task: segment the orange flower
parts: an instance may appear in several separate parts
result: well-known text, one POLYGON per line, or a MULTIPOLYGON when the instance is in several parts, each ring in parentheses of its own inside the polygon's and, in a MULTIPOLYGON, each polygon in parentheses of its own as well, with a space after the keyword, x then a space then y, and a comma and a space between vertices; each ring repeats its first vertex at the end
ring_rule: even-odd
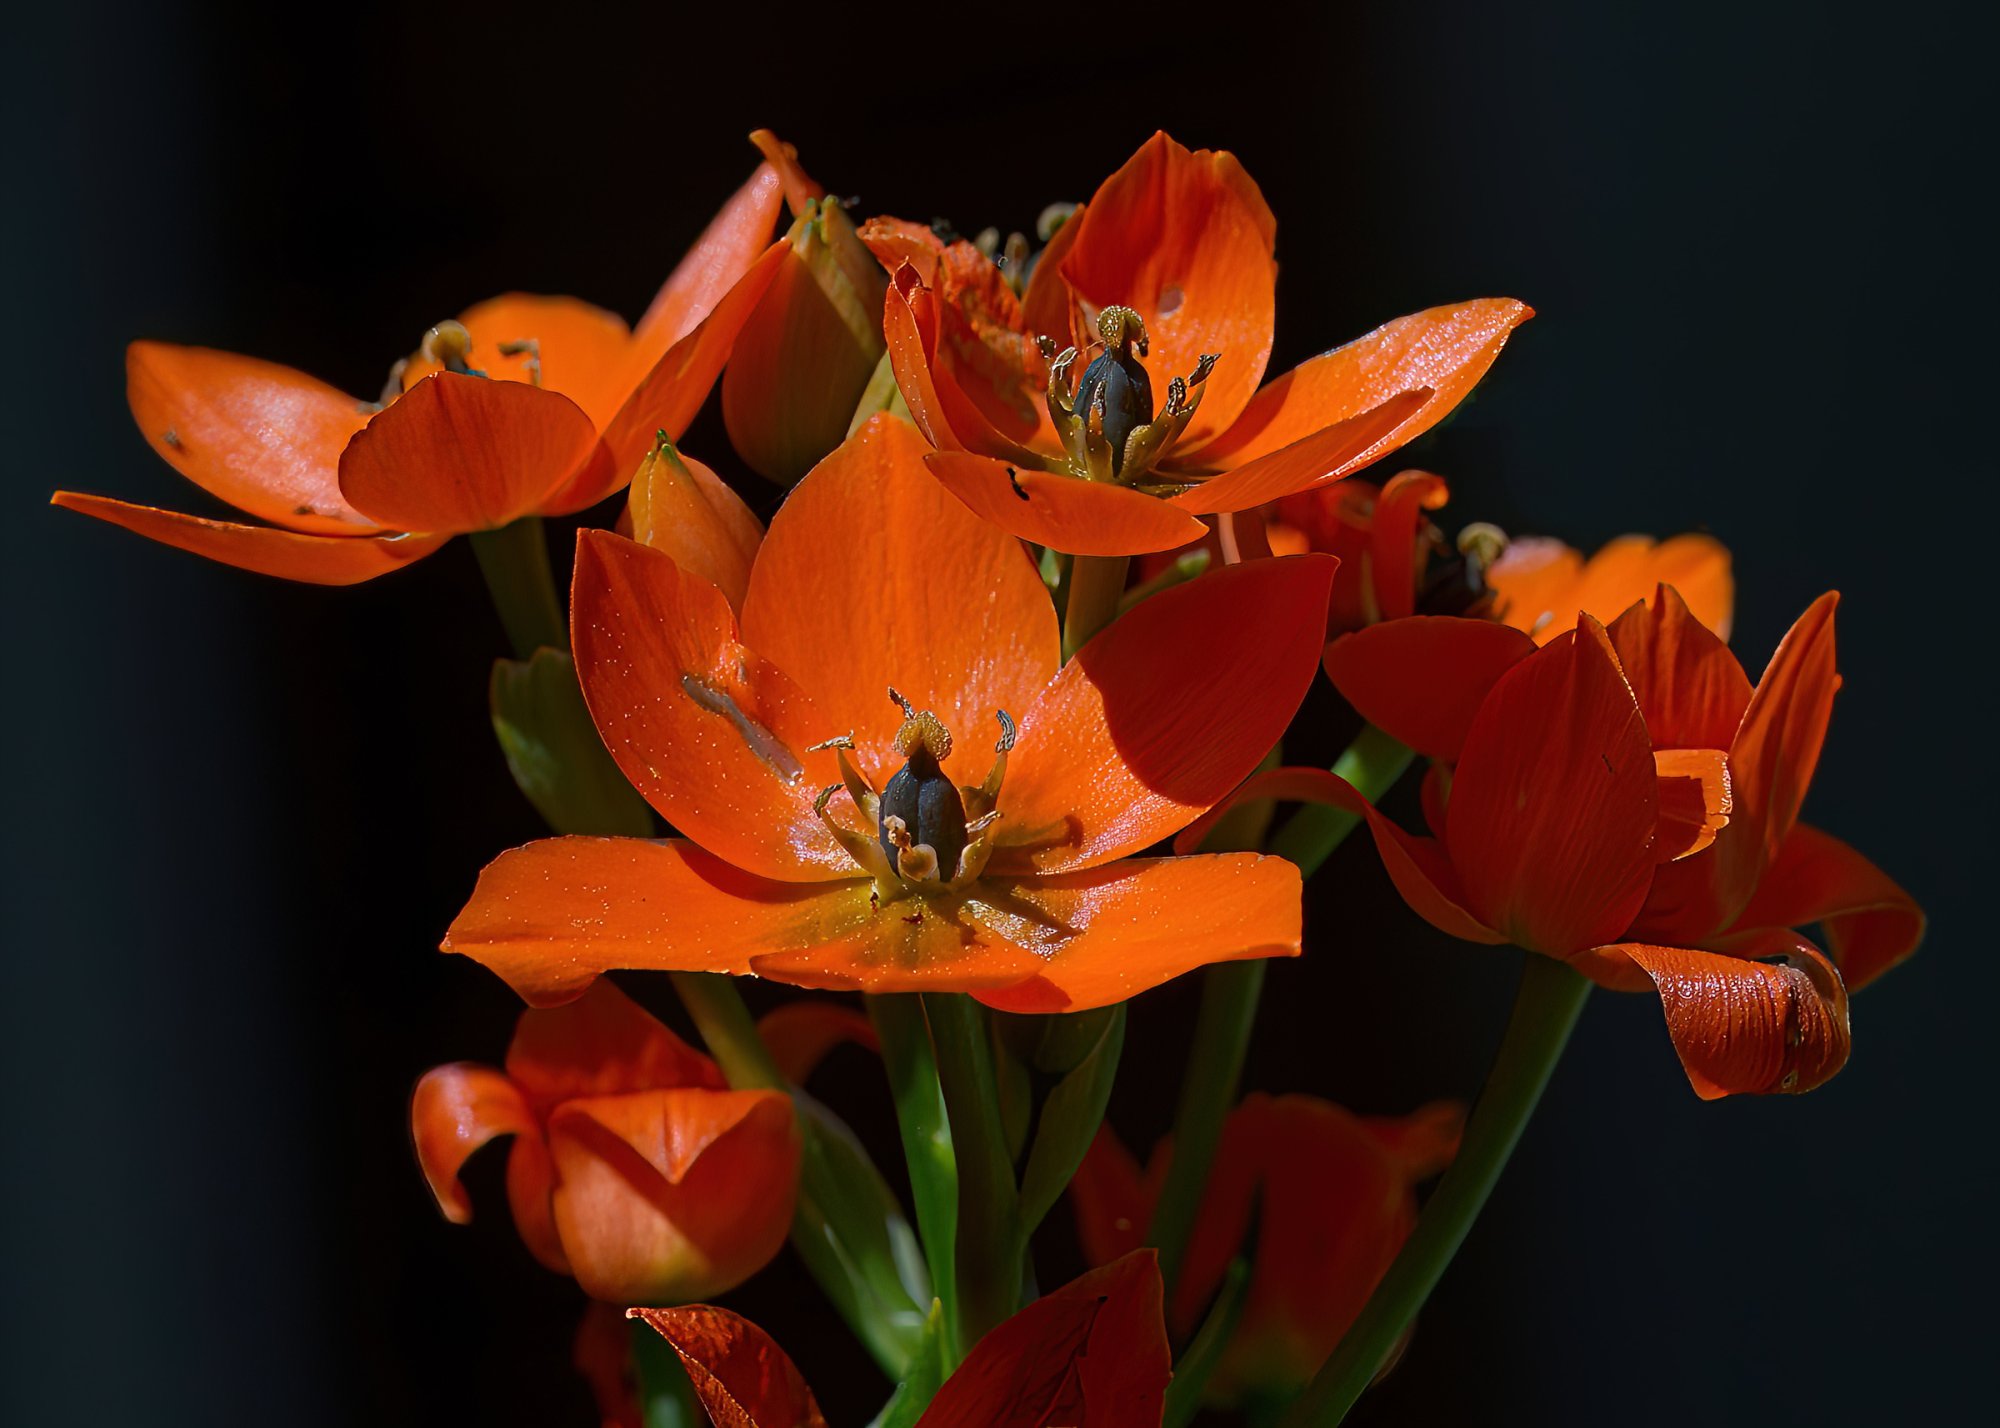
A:
MULTIPOLYGON (((1088 1273, 1029 1305, 986 1335, 937 1391, 916 1428, 1037 1428, 1054 1423, 1086 1428, 1140 1428, 1161 1423, 1171 1356, 1161 1315, 1162 1288, 1154 1254, 1143 1250, 1088 1273)), ((632 1312, 660 1333, 681 1357, 696 1394, 716 1423, 735 1428, 825 1428, 825 1420, 801 1375, 781 1348, 754 1324, 726 1310, 703 1305, 677 1309, 637 1309, 632 1312)))
POLYGON ((1558 540, 1539 537, 1515 538, 1486 572, 1486 583, 1495 592, 1498 618, 1545 643, 1575 627, 1577 613, 1583 612, 1602 622, 1614 620, 1635 601, 1649 597, 1658 585, 1673 586, 1699 621, 1726 641, 1731 631, 1734 589, 1729 551, 1716 540, 1702 534, 1684 534, 1659 542, 1645 536, 1629 535, 1611 541, 1588 559, 1558 540))
POLYGON ((418 1158, 441 1209, 454 1224, 470 1221, 471 1203, 457 1175, 468 1157, 495 1136, 513 1135, 506 1182, 516 1227, 536 1259, 555 1271, 573 1275, 588 1295, 615 1304, 686 1302, 732 1289, 769 1262, 787 1238, 798 1184, 801 1144, 790 1099, 780 1091, 728 1091, 717 1068, 605 981, 561 1010, 529 1010, 521 1016, 502 1071, 468 1062, 436 1067, 418 1082, 410 1111, 418 1158))
POLYGON ((922 442, 905 422, 878 415, 804 479, 778 513, 756 557, 738 617, 720 591, 656 552, 604 532, 582 533, 571 607, 578 674, 594 719, 625 775, 684 838, 664 842, 569 837, 530 844, 491 863, 444 945, 492 967, 533 1003, 563 1002, 612 967, 748 972, 813 987, 967 991, 1008 1010, 1080 1009, 1110 1004, 1211 960, 1297 953, 1300 878, 1290 862, 1248 854, 1142 859, 1131 856, 1186 825, 1248 773, 1283 731, 1310 683, 1320 630, 1267 612, 1324 603, 1332 562, 1313 556, 1240 565, 1145 601, 1058 669, 1058 626, 1047 591, 1019 543, 965 511, 925 473, 922 442), (972 746, 982 725, 1001 733, 993 754, 972 746))
POLYGON ((1531 309, 1512 299, 1479 299, 1406 316, 1259 387, 1273 343, 1276 222, 1256 186, 1231 154, 1185 149, 1162 132, 1142 147, 1055 236, 1018 301, 962 249, 926 253, 920 230, 888 221, 863 232, 895 273, 885 305, 885 332, 899 387, 915 420, 937 449, 931 469, 969 507, 1017 536, 1078 555, 1125 555, 1172 548, 1202 537, 1200 514, 1241 510, 1346 476, 1432 427, 1472 388, 1531 309), (1039 385, 1046 414, 1022 402, 1039 385), (1044 338, 1045 370, 1026 344, 1044 338))
MULTIPOLYGON (((1230 1406, 1251 1390, 1292 1393, 1305 1384, 1353 1323, 1417 1221, 1414 1185, 1445 1168, 1455 1153, 1465 1113, 1456 1104, 1438 1103, 1401 1119, 1362 1118, 1317 1097, 1254 1093, 1230 1113, 1224 1128, 1168 1317, 1176 1337, 1191 1335, 1255 1220, 1258 1227, 1254 1258, 1240 1319, 1204 1394, 1211 1402, 1230 1406)), ((1101 1130, 1070 1186, 1083 1253, 1093 1263, 1107 1263, 1141 1244, 1172 1158, 1171 1142, 1157 1145, 1144 1172, 1107 1126, 1101 1130)))
POLYGON ((771 281, 785 249, 769 243, 781 195, 778 174, 765 163, 723 208, 663 286, 634 330, 614 315, 570 298, 511 294, 490 300, 433 329, 416 355, 396 364, 380 402, 361 401, 290 367, 207 349, 137 341, 127 350, 128 397, 135 421, 168 462, 197 485, 269 525, 220 521, 61 490, 53 502, 223 563, 288 579, 339 586, 373 578, 429 554, 452 535, 500 527, 524 516, 579 511, 620 489, 663 431, 678 438, 720 373, 736 334, 771 281))
POLYGON ((1386 866, 1406 901, 1436 927, 1471 941, 1513 943, 1563 960, 1612 988, 1657 990, 1686 1073, 1704 1099, 1737 1092, 1807 1091, 1835 1074, 1848 1054, 1847 992, 1913 952, 1922 934, 1923 916, 1906 894, 1852 849, 1797 822, 1840 680, 1834 670, 1833 594, 1818 600, 1791 629, 1754 690, 1736 659, 1669 586, 1634 606, 1607 629, 1585 612, 1573 632, 1538 647, 1519 629, 1477 620, 1413 617, 1346 636, 1328 650, 1327 669, 1346 697, 1388 732, 1442 763, 1425 783, 1425 811, 1436 838, 1413 838, 1364 805, 1346 784, 1308 771, 1280 771, 1237 797, 1323 797, 1366 813, 1386 866), (1788 929, 1819 922, 1846 981, 1818 949, 1788 929))

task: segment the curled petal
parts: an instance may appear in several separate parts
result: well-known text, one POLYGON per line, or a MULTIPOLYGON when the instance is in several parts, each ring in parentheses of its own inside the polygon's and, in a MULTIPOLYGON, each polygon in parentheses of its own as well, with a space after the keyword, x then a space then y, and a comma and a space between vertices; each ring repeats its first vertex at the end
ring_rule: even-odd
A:
MULTIPOLYGON (((1390 436, 1422 410, 1431 395, 1430 388, 1419 388, 1392 396, 1377 406, 1304 436, 1289 445, 1209 479, 1172 498, 1174 503, 1194 513, 1209 513, 1244 509, 1339 479, 1376 459, 1390 436)), ((1181 464, 1170 460, 1166 465, 1182 470, 1181 464)), ((1172 480, 1170 470, 1162 474, 1172 480)))
POLYGON ((1202 521, 1173 503, 1127 487, 1085 480, 1011 461, 960 452, 939 451, 926 458, 930 470, 945 487, 977 515, 1011 535, 1074 555, 1124 555, 1170 550, 1205 537, 1202 521))
POLYGON ((788 675, 740 642, 730 606, 716 586, 683 571, 667 556, 607 532, 587 530, 579 535, 571 605, 571 633, 580 684, 594 720, 618 766, 662 816, 705 848, 755 873, 774 878, 829 878, 850 876, 854 865, 812 810, 816 793, 839 777, 831 755, 809 748, 837 733, 788 675))
POLYGON ((962 390, 940 351, 947 324, 936 292, 921 281, 916 267, 906 261, 896 268, 884 296, 884 334, 893 373, 913 421, 931 445, 941 451, 970 451, 1013 462, 1031 464, 1040 461, 1033 451, 997 430, 977 403, 962 390))
POLYGON ((217 350, 141 341, 127 347, 127 397, 135 421, 153 448, 179 472, 228 504, 279 526, 306 533, 355 535, 380 529, 343 499, 337 480, 338 460, 349 439, 366 424, 373 407, 294 369, 217 350))
POLYGON ((1472 722, 1453 777, 1445 842, 1473 912, 1518 945, 1560 957, 1608 941, 1629 927, 1652 882, 1658 801, 1654 754, 1638 706, 1602 627, 1586 615, 1574 637, 1543 647, 1502 676, 1472 722))
POLYGON ((1705 1100, 1741 1093, 1802 1093, 1825 1083, 1844 1065, 1851 1045, 1846 990, 1837 971, 1816 948, 1791 934, 1777 931, 1753 934, 1736 945, 1737 955, 1623 942, 1598 949, 1599 953, 1624 956, 1646 973, 1659 992, 1670 1035, 1694 1090, 1705 1100))
POLYGON ((1421 753, 1447 762, 1456 761, 1481 705, 1502 676, 1534 652, 1534 643, 1522 633, 1491 621, 1455 616, 1414 616, 1382 622, 1344 636, 1327 646, 1324 659, 1327 674, 1341 694, 1366 720, 1421 753))
POLYGON ((1241 782, 1282 734, 1312 681, 1323 629, 1318 618, 1272 618, 1271 612, 1323 611, 1335 563, 1326 556, 1301 556, 1226 567, 1145 600, 1086 644, 1020 719, 1020 734, 1002 796, 997 871, 1075 869, 1126 856, 1178 831, 1241 782))
POLYGON ((441 372, 423 380, 381 412, 348 443, 340 458, 340 488, 349 501, 384 526, 403 530, 464 532, 496 528, 543 509, 545 498, 581 470, 601 468, 608 460, 590 418, 569 398, 520 383, 441 372))
POLYGON ((1848 988, 1858 990, 1914 952, 1923 938, 1926 918, 1916 901, 1867 858, 1834 836, 1803 823, 1794 825, 1738 922, 1743 928, 1820 926, 1822 937, 1848 988))
POLYGON ((1373 592, 1382 620, 1394 620, 1414 616, 1418 581, 1422 569, 1417 552, 1425 511, 1438 509, 1448 501, 1448 490, 1442 478, 1425 472, 1412 470, 1399 473, 1385 483, 1373 509, 1369 540, 1373 592))
POLYGON ((1242 853, 1156 859, 1128 859, 1084 870, 1016 880, 992 879, 979 892, 971 915, 1013 941, 1042 953, 1046 962, 1036 976, 1021 983, 974 993, 989 1005, 1013 1012, 1080 1011, 1115 1004, 1200 966, 1223 961, 1297 955, 1300 949, 1300 882, 1297 867, 1280 858, 1242 853))
POLYGON ((420 1078, 412 1098, 411 1125, 419 1164, 443 1215, 455 1224, 469 1223, 473 1207, 458 1174, 467 1159, 490 1140, 507 1135, 539 1139, 541 1126, 516 1084, 497 1069, 462 1061, 436 1067, 420 1078))
POLYGON ((1534 314, 1531 308, 1511 298, 1487 298, 1438 307, 1401 318, 1305 363, 1260 389, 1228 431, 1189 459, 1207 466, 1240 465, 1271 453, 1324 426, 1378 406, 1393 395, 1421 387, 1431 389, 1426 405, 1366 459, 1372 461, 1425 432, 1450 413, 1487 371, 1515 328, 1534 314))
POLYGON ((1102 185, 1073 223, 1078 231, 1061 263, 1061 274, 1077 298, 1096 310, 1119 304, 1137 311, 1147 326, 1155 390, 1164 390, 1169 378, 1192 371, 1202 354, 1221 353, 1201 409, 1183 438, 1191 447, 1207 441, 1238 417, 1262 378, 1271 351, 1275 311, 1275 223, 1256 186, 1233 155, 1223 151, 1191 151, 1159 132, 1102 185))
POLYGON ((528 1010, 520 1018, 506 1057, 507 1073, 533 1104, 544 1109, 567 1099, 680 1087, 722 1088, 726 1084, 718 1068, 608 981, 598 981, 579 999, 560 1007, 528 1010))
POLYGON ((760 1328, 730 1311, 705 1305, 663 1309, 640 1308, 629 1311, 664 1337, 684 1363, 697 1397, 717 1428, 825 1428, 825 1420, 802 1377, 785 1353, 760 1328))
POLYGON ((854 736, 857 764, 881 786, 904 761, 894 742, 904 716, 886 695, 891 686, 944 721, 958 749, 945 765, 959 784, 978 784, 991 760, 997 710, 1019 717, 1040 694, 1059 664, 1059 630, 1048 591, 1020 543, 972 513, 934 480, 924 464, 925 443, 907 422, 879 414, 814 468, 779 510, 760 551, 743 608, 744 638, 808 690, 831 732, 854 736))
POLYGON ((154 541, 248 571, 304 583, 339 586, 359 583, 398 569, 437 550, 449 537, 442 535, 325 536, 214 520, 67 491, 58 491, 51 503, 117 525, 154 541))

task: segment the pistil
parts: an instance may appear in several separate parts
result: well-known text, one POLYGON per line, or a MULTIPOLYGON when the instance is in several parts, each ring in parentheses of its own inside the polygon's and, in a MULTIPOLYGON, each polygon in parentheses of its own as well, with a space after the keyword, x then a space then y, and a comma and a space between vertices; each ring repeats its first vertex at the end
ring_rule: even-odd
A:
POLYGON ((1155 411, 1150 378, 1140 359, 1149 354, 1149 338, 1143 319, 1131 308, 1115 305, 1103 309, 1096 320, 1101 347, 1072 386, 1071 374, 1080 353, 1072 346, 1058 354, 1048 337, 1039 339, 1043 355, 1051 360, 1047 402, 1051 419, 1064 444, 1072 474, 1087 479, 1134 485, 1188 483, 1184 481, 1146 482, 1145 478, 1170 450, 1198 409, 1206 381, 1220 355, 1203 354, 1191 375, 1171 379, 1164 408, 1155 411))

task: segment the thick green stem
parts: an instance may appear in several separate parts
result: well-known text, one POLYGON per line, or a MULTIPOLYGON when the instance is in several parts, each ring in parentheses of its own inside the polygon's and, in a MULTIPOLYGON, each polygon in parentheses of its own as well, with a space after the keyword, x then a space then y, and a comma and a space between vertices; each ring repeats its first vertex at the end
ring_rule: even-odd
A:
POLYGON ((908 1171, 920 1237, 936 1298, 943 1305, 946 1339, 955 1344, 959 1332, 955 1261, 958 1208, 958 1177, 953 1141, 923 1005, 915 994, 869 996, 867 1002, 891 1088, 908 1171))
POLYGON ((1116 617, 1124 594, 1129 564, 1129 556, 1077 556, 1072 560, 1062 636, 1062 655, 1066 661, 1116 617))
POLYGON ((564 652, 568 649, 567 627, 555 587, 541 518, 529 516, 497 529, 472 533, 469 538, 494 604, 518 658, 528 659, 542 646, 564 652))
POLYGON ((934 993, 922 996, 948 1116, 959 1184, 954 1274, 959 1302, 954 1362, 960 1361, 972 1344, 1015 1312, 1022 1284, 1024 1246, 1019 1231, 1016 1207, 1018 1193, 1007 1152, 985 1010, 963 993, 934 993))
POLYGON ((1248 1263, 1239 1257, 1229 1262, 1222 1285, 1200 1329, 1174 1362, 1172 1378, 1167 1388, 1161 1428, 1184 1428, 1198 1414, 1203 1393, 1241 1319, 1249 1273, 1248 1263))
POLYGON ((1327 1428, 1340 1423, 1376 1375, 1443 1274, 1487 1200, 1537 1104, 1583 1006, 1591 984, 1561 962, 1528 954, 1510 1020, 1485 1087, 1468 1123, 1457 1157, 1424 1207, 1420 1221, 1361 1314, 1285 1419, 1286 1428, 1327 1428))
MULTIPOLYGON (((1264 961, 1229 962, 1206 969, 1194 1038, 1174 1122, 1172 1159, 1148 1231, 1148 1242, 1159 1249, 1161 1272, 1171 1297, 1198 1212, 1225 1117, 1235 1100, 1265 975, 1264 961)), ((1305 805, 1272 837, 1268 851, 1298 863, 1303 876, 1310 876, 1360 821, 1355 815, 1322 805, 1305 805)), ((1373 802, 1388 790, 1409 766, 1413 751, 1371 726, 1364 728, 1332 768, 1373 802)))

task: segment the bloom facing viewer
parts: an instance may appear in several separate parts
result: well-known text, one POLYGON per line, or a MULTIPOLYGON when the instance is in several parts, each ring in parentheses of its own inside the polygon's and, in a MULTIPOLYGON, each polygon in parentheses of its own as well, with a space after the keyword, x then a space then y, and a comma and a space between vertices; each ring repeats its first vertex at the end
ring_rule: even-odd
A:
POLYGON ((444 945, 491 966, 534 1003, 567 1001, 602 971, 620 967, 750 972, 802 985, 877 990, 966 990, 1010 1011, 1079 1009, 1113 1003, 1206 961, 1297 953, 1300 883, 1293 864, 1252 854, 1142 859, 1131 856, 1185 826, 1244 777, 1278 738, 1310 684, 1321 635, 1312 623, 1269 614, 1324 603, 1333 562, 1309 556, 1236 567, 1147 600, 1059 668, 1057 622, 1048 592, 1020 544, 956 503, 923 469, 923 442, 904 421, 878 415, 802 481, 777 515, 754 561, 739 618, 721 592, 656 552, 601 531, 581 535, 572 603, 573 649, 591 713, 621 769, 683 837, 669 842, 568 837, 531 844, 491 863, 444 945))
POLYGON ((915 420, 937 450, 930 468, 969 507, 1017 536, 1076 555, 1125 555, 1168 549, 1202 538, 1200 514, 1244 509, 1339 478, 1387 454, 1441 420, 1482 376, 1530 308, 1512 299, 1477 299, 1404 317, 1259 387, 1272 348, 1276 222, 1251 178, 1231 154, 1189 150, 1156 133, 1057 233, 1017 304, 978 277, 977 255, 940 251, 909 225, 880 220, 862 231, 894 274, 885 305, 885 331, 898 385, 915 420), (1047 414, 1018 415, 1021 396, 1040 387, 1047 414), (956 308, 975 311, 977 342, 966 340, 956 308), (1039 338, 1051 364, 1038 363, 1028 339, 1039 338), (1011 322, 1022 340, 1005 340, 1011 322))
POLYGON ((501 527, 522 516, 580 511, 620 489, 663 431, 678 439, 720 373, 735 337, 777 272, 785 251, 770 241, 781 199, 779 176, 768 162, 724 206, 665 283, 636 327, 577 299, 510 294, 481 303, 432 330, 417 353, 395 365, 380 402, 360 400, 290 367, 209 349, 137 341, 127 350, 128 395, 134 419, 162 456, 188 479, 267 525, 219 521, 63 490, 53 501, 159 541, 240 568, 311 583, 342 585, 371 579, 430 553, 453 535, 501 527))
POLYGON ((412 1129, 420 1162, 443 1214, 458 1224, 470 1220, 472 1207, 457 1174, 467 1158, 495 1136, 513 1135, 506 1185, 517 1229, 536 1259, 557 1272, 573 1275, 587 1294, 614 1305, 682 1303, 731 1290, 769 1262, 788 1235, 799 1176, 801 1142, 790 1098, 780 1090, 729 1091, 714 1063, 687 1046, 607 981, 567 1007, 522 1013, 503 1071, 469 1062, 439 1066, 422 1077, 412 1098, 412 1129))

